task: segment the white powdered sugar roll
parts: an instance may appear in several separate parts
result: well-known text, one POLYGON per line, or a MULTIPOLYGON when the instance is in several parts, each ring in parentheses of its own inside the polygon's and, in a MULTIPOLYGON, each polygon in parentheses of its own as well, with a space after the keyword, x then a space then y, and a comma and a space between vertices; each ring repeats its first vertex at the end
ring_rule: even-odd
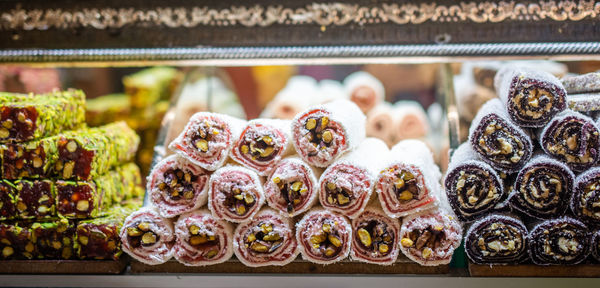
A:
POLYGON ((402 140, 409 139, 424 138, 430 130, 427 115, 421 104, 415 101, 399 101, 394 104, 393 112, 394 118, 394 129, 392 130, 395 137, 394 142, 398 142, 402 140))
POLYGON ((302 220, 296 223, 296 239, 303 258, 308 261, 319 264, 330 264, 338 262, 347 258, 351 250, 352 229, 349 221, 343 216, 336 213, 319 208, 313 208, 302 217, 302 220))
POLYGON ((352 239, 351 259, 367 263, 383 265, 390 265, 396 262, 400 249, 399 250, 400 223, 398 219, 392 218, 386 215, 382 209, 376 202, 368 206, 358 217, 352 220, 352 228, 354 236, 352 239), (371 224, 375 221, 375 225, 371 224))
POLYGON ((164 263, 173 257, 173 246, 175 238, 173 224, 170 219, 161 217, 156 209, 152 207, 143 207, 131 214, 125 219, 120 234, 123 251, 135 259, 143 263, 150 265, 155 265, 164 263), (154 241, 154 244, 148 241, 154 241))
POLYGON ((367 72, 359 71, 348 75, 344 80, 344 84, 346 92, 350 100, 356 103, 360 108, 363 113, 367 113, 385 99, 385 89, 382 83, 376 78, 367 72))

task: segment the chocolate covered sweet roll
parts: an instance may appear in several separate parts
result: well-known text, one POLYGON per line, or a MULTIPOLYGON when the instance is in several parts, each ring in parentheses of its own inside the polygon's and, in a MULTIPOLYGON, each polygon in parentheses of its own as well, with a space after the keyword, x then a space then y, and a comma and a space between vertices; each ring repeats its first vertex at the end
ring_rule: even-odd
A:
POLYGON ((592 239, 592 254, 594 258, 598 261, 600 261, 600 230, 598 230, 593 234, 592 239))
POLYGON ((169 260, 173 255, 173 246, 175 241, 175 237, 172 220, 161 217, 154 207, 144 207, 139 210, 129 215, 124 222, 120 233, 120 237, 123 251, 135 259, 146 264, 153 265, 161 264, 169 260))
POLYGON ((575 184, 572 196, 570 200, 570 207, 576 217, 585 222, 594 225, 598 225, 600 222, 600 167, 594 167, 578 176, 575 180, 575 184))
POLYGON ((536 225, 531 231, 529 235, 529 252, 534 264, 541 265, 572 265, 580 263, 586 259, 590 253, 590 232, 585 224, 575 219, 566 216, 559 218, 550 220, 546 220, 536 225))
POLYGON ((175 225, 176 243, 173 249, 175 258, 181 263, 187 266, 203 266, 216 264, 224 262, 231 258, 233 254, 233 228, 231 224, 226 221, 215 219, 208 210, 204 209, 203 210, 195 211, 181 215, 175 225))
POLYGON ((599 157, 600 141, 599 135, 600 131, 595 122, 589 117, 577 112, 571 111, 564 111, 558 115, 547 124, 541 132, 539 139, 544 152, 566 164, 575 172, 581 172, 591 167, 597 162, 599 157))
POLYGON ((231 166, 233 165, 220 168, 211 175, 209 182, 208 203, 208 207, 215 218, 227 220, 232 222, 239 223, 249 220, 259 211, 265 200, 263 189, 261 180, 255 172, 249 169, 239 166, 231 166))
POLYGON ((489 165, 479 159, 469 143, 463 143, 454 153, 451 159, 444 181, 445 192, 450 205, 457 216, 462 221, 469 222, 474 220, 481 215, 491 211, 503 198, 505 192, 503 181, 496 171, 489 165))
POLYGON ((403 218, 400 232, 400 248, 403 254, 412 260, 424 266, 434 266, 446 264, 450 262, 455 249, 460 245, 462 238, 462 228, 460 224, 454 216, 444 208, 434 208, 429 210, 416 213, 403 218))
POLYGON ((376 205, 368 206, 357 218, 352 220, 352 227, 353 233, 351 255, 352 259, 368 263, 383 265, 392 265, 397 259, 399 251, 398 245, 399 241, 400 224, 399 221, 386 215, 381 208, 376 205))
POLYGON ((520 170, 520 168, 526 164, 532 155, 533 146, 530 137, 526 132, 516 125, 512 123, 502 103, 499 99, 492 99, 483 105, 472 122, 469 130, 470 140, 473 150, 477 152, 484 161, 496 169, 506 173, 512 173, 520 170))
POLYGON ((343 216, 339 214, 319 208, 312 209, 303 216, 301 221, 296 223, 296 239, 301 253, 304 259, 319 264, 331 264, 342 260, 348 257, 350 251, 352 238, 352 229, 349 221, 343 216))
POLYGON ((564 214, 570 200, 575 176, 568 167, 564 164, 547 156, 542 154, 534 157, 518 174, 514 185, 514 190, 509 197, 509 202, 511 207, 532 217, 542 219, 546 219, 550 217, 556 217, 564 214))
POLYGON ((561 82, 550 73, 526 68, 520 68, 506 67, 498 72, 495 77, 495 85, 497 93, 507 110, 511 120, 521 127, 542 127, 558 113, 566 109, 566 92, 561 82))
POLYGON ((484 216, 472 224, 465 236, 465 251, 470 260, 477 264, 517 264, 525 261, 528 257, 527 251, 528 243, 528 232, 526 227, 520 219, 516 217, 496 214, 493 214, 484 216))
POLYGON ((273 265, 278 266, 286 265, 297 258, 299 252, 297 243, 294 232, 294 225, 292 219, 285 217, 276 211, 268 208, 259 212, 251 221, 239 224, 235 230, 233 243, 235 256, 248 267, 257 267, 273 265))

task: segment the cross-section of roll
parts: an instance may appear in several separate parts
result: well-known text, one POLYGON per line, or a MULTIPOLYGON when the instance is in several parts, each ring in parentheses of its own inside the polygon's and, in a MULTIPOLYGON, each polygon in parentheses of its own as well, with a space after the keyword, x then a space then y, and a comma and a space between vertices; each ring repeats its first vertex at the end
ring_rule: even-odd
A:
POLYGON ((590 118, 580 113, 572 111, 564 111, 551 120, 544 128, 539 137, 541 146, 546 153, 567 164, 574 172, 581 172, 593 166, 599 160, 600 139, 599 135, 600 131, 595 122, 590 118))
POLYGON ((527 68, 519 68, 507 67, 499 71, 495 77, 495 85, 497 93, 500 98, 505 105, 512 120, 521 127, 542 127, 558 113, 566 109, 566 92, 561 82, 556 77, 549 73, 544 71, 538 71, 527 68))
POLYGON ((478 158, 469 143, 462 143, 454 153, 450 162, 444 181, 445 191, 450 205, 457 216, 462 221, 469 222, 474 220, 479 216, 493 209, 500 202, 503 197, 504 193, 503 181, 496 171, 489 165, 478 158))
POLYGON ((393 114, 394 112, 394 127, 392 131, 395 137, 396 142, 407 139, 415 139, 424 137, 428 134, 429 128, 429 122, 426 113, 421 104, 415 101, 399 101, 394 104, 393 114))
POLYGON ((404 140, 392 147, 390 155, 385 163, 387 163, 376 178, 375 191, 378 194, 381 205, 385 213, 391 217, 401 217, 419 211, 425 210, 436 205, 439 199, 441 192, 441 188, 439 183, 441 176, 439 169, 434 163, 433 157, 431 152, 424 142, 417 140, 404 140))
POLYGON ((518 174, 514 185, 514 191, 510 193, 509 200, 510 206, 515 209, 532 217, 543 219, 560 216, 564 214, 571 196, 575 177, 573 173, 566 165, 543 154, 534 157, 518 174))
POLYGON ((237 223, 243 222, 251 218, 259 211, 265 200, 263 189, 263 184, 257 174, 251 170, 243 167, 230 165, 220 168, 211 175, 209 183, 208 206, 214 217, 237 223))
POLYGON ((281 266, 285 265, 296 259, 299 253, 298 246, 293 230, 294 228, 292 219, 284 217, 274 210, 267 208, 259 212, 252 220, 239 224, 235 230, 234 235, 234 251, 237 258, 248 267, 256 267, 272 265, 281 266))
POLYGON ((207 209, 195 211, 181 215, 175 225, 176 244, 173 249, 175 258, 181 263, 188 266, 203 266, 221 263, 231 258, 233 254, 233 229, 232 225, 225 221, 215 219, 207 209))
POLYGON ((540 223, 533 228, 529 235, 529 254, 532 259, 534 264, 541 265, 572 265, 580 263, 586 259, 590 253, 590 235, 585 224, 575 219, 568 217, 562 217, 557 219, 547 220, 540 223))
POLYGON ((382 164, 387 159, 389 150, 384 142, 375 138, 367 138, 360 144, 358 148, 344 155, 343 157, 336 161, 324 171, 319 180, 319 200, 322 206, 326 209, 340 213, 350 218, 354 218, 362 212, 370 200, 373 188, 378 172, 382 169, 382 164))
POLYGON ((435 266, 444 264, 448 264, 451 260, 454 250, 460 245, 462 238, 462 228, 460 224, 451 213, 441 208, 435 208, 429 210, 409 215, 403 218, 400 233, 400 248, 403 254, 412 260, 424 266, 435 266))
POLYGON ((592 254, 594 258, 598 261, 600 261, 600 230, 598 230, 593 234, 592 239, 592 254))
POLYGON ((246 121, 222 114, 207 112, 200 112, 193 115, 180 135, 169 144, 169 149, 173 151, 197 165, 209 171, 213 171, 224 165, 229 155, 234 142, 238 139, 246 121))
POLYGON ((528 257, 527 251, 528 243, 528 232, 526 227, 519 218, 505 215, 492 214, 483 217, 472 224, 465 236, 465 251, 470 260, 477 264, 517 264, 525 261, 528 257))
POLYGON ((123 251, 137 260, 146 264, 153 265, 161 264, 172 258, 173 254, 173 247, 175 240, 173 224, 169 219, 161 217, 155 208, 148 207, 144 207, 128 216, 125 220, 120 233, 120 237, 123 251))
POLYGON ((322 105, 310 108, 299 114, 295 117, 292 123, 292 134, 294 146, 301 158, 309 164, 319 167, 326 167, 347 151, 351 150, 358 146, 365 137, 365 129, 366 117, 354 103, 347 100, 338 100, 322 105))
POLYGON ((319 208, 315 208, 306 213, 303 217, 301 221, 296 224, 296 239, 303 258, 309 261, 320 264, 331 264, 342 260, 348 257, 351 248, 352 230, 350 223, 345 217, 336 213, 319 208))
POLYGON ((600 223, 600 167, 595 167, 577 176, 572 196, 570 200, 570 207, 576 217, 585 222, 591 224, 595 224, 600 223))
POLYGON ((384 101, 385 95, 385 90, 383 84, 376 78, 367 72, 359 71, 348 75, 344 80, 344 84, 346 92, 349 96, 350 100, 357 104, 363 113, 367 113, 368 112, 379 104, 384 101))
POLYGON ((505 108, 499 99, 492 99, 483 105, 472 122, 469 131, 470 136, 469 140, 473 148, 482 158, 482 159, 493 167, 506 173, 511 173, 519 171, 521 167, 525 165, 532 156, 532 143, 529 135, 518 126, 511 122, 505 108))
POLYGON ((389 265, 394 263, 397 259, 399 252, 398 243, 400 228, 400 224, 398 220, 387 216, 379 207, 373 205, 368 207, 356 218, 352 220, 352 229, 353 233, 351 255, 352 259, 368 263, 383 265, 389 265))
POLYGON ((147 190, 150 194, 150 199, 152 203, 158 210, 162 217, 170 218, 197 209, 206 204, 207 200, 209 175, 205 170, 192 164, 184 158, 177 155, 172 155, 165 158, 156 165, 151 172, 147 180, 147 190))
POLYGON ((279 161, 292 150, 290 131, 291 121, 284 120, 264 119, 256 119, 248 122, 239 139, 236 140, 231 151, 231 158, 242 165, 255 171, 262 176, 267 176, 279 161))
POLYGON ((396 138, 394 134, 394 117, 392 105, 387 102, 383 102, 374 108, 367 114, 366 127, 366 135, 369 137, 374 137, 378 138, 382 140, 389 146, 393 146, 396 142, 396 138))
POLYGON ((272 208, 290 217, 293 217, 305 212, 313 206, 316 202, 319 189, 317 177, 321 174, 318 170, 310 166, 297 157, 288 157, 279 162, 265 183, 264 188, 265 195, 268 205, 272 208))

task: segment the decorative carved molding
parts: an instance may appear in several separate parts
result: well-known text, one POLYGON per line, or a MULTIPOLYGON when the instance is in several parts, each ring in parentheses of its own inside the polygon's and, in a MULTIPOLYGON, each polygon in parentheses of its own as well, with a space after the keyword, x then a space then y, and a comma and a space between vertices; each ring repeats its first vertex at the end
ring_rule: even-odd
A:
POLYGON ((0 30, 37 30, 78 28, 109 29, 120 28, 131 25, 146 27, 192 28, 202 26, 224 27, 229 26, 264 27, 274 25, 302 25, 309 24, 325 26, 339 26, 351 24, 365 25, 383 23, 404 24, 473 22, 478 23, 495 23, 505 21, 540 21, 544 20, 563 21, 576 21, 599 18, 600 12, 600 1, 572 0, 524 2, 518 1, 481 1, 461 2, 455 5, 442 5, 434 3, 406 4, 378 4, 371 6, 343 3, 314 3, 298 8, 291 8, 281 5, 259 6, 234 6, 224 9, 214 9, 207 7, 170 7, 143 9, 131 8, 84 8, 80 10, 56 9, 34 9, 28 10, 17 8, 0 13, 0 30))

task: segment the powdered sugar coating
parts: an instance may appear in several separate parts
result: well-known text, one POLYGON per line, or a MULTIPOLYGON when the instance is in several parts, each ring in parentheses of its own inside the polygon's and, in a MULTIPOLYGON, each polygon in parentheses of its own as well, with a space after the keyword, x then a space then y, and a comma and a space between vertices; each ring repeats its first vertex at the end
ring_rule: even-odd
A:
POLYGON ((405 100, 396 102, 394 105, 393 111, 395 120, 393 133, 395 136, 395 142, 407 139, 412 139, 425 137, 429 132, 429 122, 425 111, 419 102, 405 100))
POLYGON ((240 223, 252 218, 259 211, 265 200, 263 189, 261 180, 255 172, 249 169, 243 167, 231 165, 227 165, 219 169, 212 174, 209 182, 208 207, 214 217, 236 223, 240 223), (241 193, 246 194, 252 197, 254 201, 250 207, 244 206, 244 213, 238 214, 236 208, 236 204, 243 204, 245 200, 241 200, 238 202, 234 202, 233 197, 235 189, 239 189, 241 193))
POLYGON ((364 113, 368 113, 372 109, 384 100, 385 96, 385 90, 383 84, 376 78, 367 72, 359 71, 351 74, 345 78, 343 83, 345 88, 346 93, 351 101, 355 102, 364 113), (359 91, 359 89, 369 89, 369 91, 359 91))
POLYGON ((336 213, 319 208, 313 208, 302 217, 302 220, 296 223, 296 239, 303 259, 319 264, 332 264, 338 262, 347 258, 350 252, 352 235, 352 229, 349 221, 343 216, 336 213), (327 257, 319 247, 315 247, 311 241, 311 236, 322 233, 324 223, 331 224, 331 230, 330 235, 334 235, 339 238, 341 245, 336 253, 327 257))
POLYGON ((583 112, 591 112, 600 111, 600 93, 587 93, 585 94, 571 94, 567 95, 568 108, 574 111, 583 112))
POLYGON ((590 93, 596 92, 600 92, 600 72, 593 72, 589 73, 580 75, 564 77, 562 80, 562 82, 566 90, 569 94, 590 93))
POLYGON ((120 237, 123 251, 135 259, 143 263, 150 265, 155 265, 164 263, 173 257, 173 247, 175 238, 174 233, 173 224, 171 220, 160 216, 157 210, 152 207, 144 207, 132 213, 125 219, 120 232, 120 237), (139 222, 149 223, 149 231, 153 232, 157 236, 157 240, 154 244, 145 246, 133 247, 129 240, 128 232, 128 227, 136 225, 139 222))

